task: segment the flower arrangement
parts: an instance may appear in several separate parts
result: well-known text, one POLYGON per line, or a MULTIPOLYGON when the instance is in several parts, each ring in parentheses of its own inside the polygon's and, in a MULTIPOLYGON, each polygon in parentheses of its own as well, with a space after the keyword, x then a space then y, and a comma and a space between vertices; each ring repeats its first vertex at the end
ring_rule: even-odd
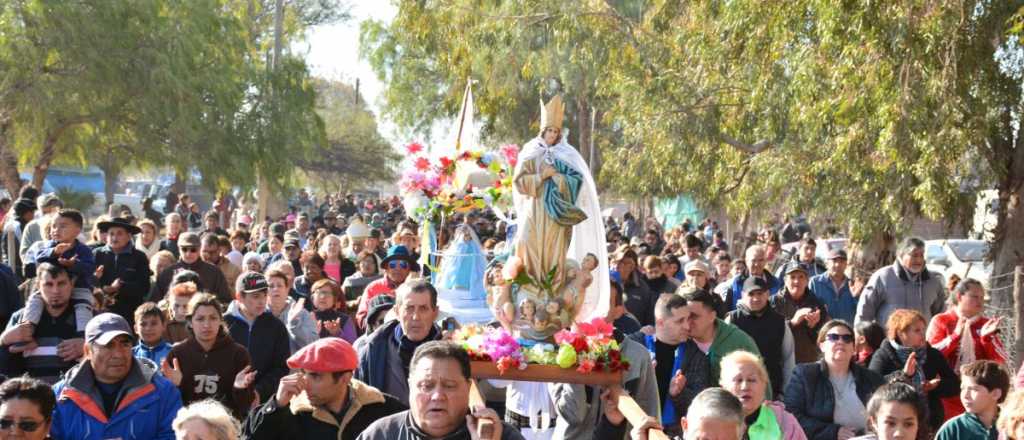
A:
POLYGON ((484 328, 477 326, 466 326, 457 331, 453 336, 453 340, 463 346, 474 361, 489 361, 495 363, 498 371, 502 374, 511 369, 525 370, 529 365, 556 365, 563 369, 574 369, 579 373, 601 372, 614 373, 627 370, 630 364, 622 355, 617 342, 612 337, 613 327, 601 318, 596 318, 589 322, 576 323, 574 330, 563 330, 555 334, 556 345, 517 340, 504 328, 484 328))
POLYGON ((498 152, 465 150, 453 156, 444 156, 434 159, 427 157, 425 148, 422 144, 414 142, 405 147, 410 163, 402 173, 399 185, 405 199, 406 210, 416 219, 435 221, 456 212, 466 212, 491 206, 506 206, 511 204, 512 174, 518 159, 519 146, 512 144, 501 146, 498 152), (475 173, 474 183, 456 185, 457 168, 460 163, 473 164, 480 172, 475 173), (490 180, 485 184, 480 182, 480 176, 485 176, 490 180))

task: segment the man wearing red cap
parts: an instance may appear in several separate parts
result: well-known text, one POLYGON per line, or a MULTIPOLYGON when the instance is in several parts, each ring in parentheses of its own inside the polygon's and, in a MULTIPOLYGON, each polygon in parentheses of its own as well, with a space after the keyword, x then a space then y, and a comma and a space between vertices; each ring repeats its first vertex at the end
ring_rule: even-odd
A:
POLYGON ((284 377, 280 382, 275 396, 269 399, 266 404, 253 410, 245 422, 242 438, 250 440, 299 440, 336 439, 349 440, 354 438, 376 420, 405 410, 406 406, 399 400, 353 378, 352 374, 358 363, 357 354, 348 342, 335 336, 317 340, 294 353, 287 361, 288 367, 297 372, 284 377))

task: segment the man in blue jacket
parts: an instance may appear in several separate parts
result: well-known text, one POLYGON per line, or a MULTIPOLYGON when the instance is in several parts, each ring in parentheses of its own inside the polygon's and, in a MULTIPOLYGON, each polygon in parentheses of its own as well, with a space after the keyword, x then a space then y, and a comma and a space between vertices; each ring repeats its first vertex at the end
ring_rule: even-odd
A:
POLYGON ((358 349, 359 367, 354 375, 356 379, 407 402, 410 394, 408 378, 411 358, 417 347, 429 341, 441 339, 442 335, 440 329, 433 324, 438 315, 437 300, 437 289, 427 281, 415 281, 403 284, 397 289, 396 302, 394 308, 397 312, 398 320, 386 323, 367 336, 366 344, 358 349))
POLYGON ((90 320, 86 328, 85 361, 67 373, 64 379, 53 386, 58 401, 54 412, 50 435, 54 440, 100 440, 113 438, 147 440, 171 440, 175 438, 171 423, 182 405, 180 393, 172 383, 156 373, 155 365, 135 359, 132 355, 133 339, 129 325, 125 319, 113 313, 103 313, 90 320))

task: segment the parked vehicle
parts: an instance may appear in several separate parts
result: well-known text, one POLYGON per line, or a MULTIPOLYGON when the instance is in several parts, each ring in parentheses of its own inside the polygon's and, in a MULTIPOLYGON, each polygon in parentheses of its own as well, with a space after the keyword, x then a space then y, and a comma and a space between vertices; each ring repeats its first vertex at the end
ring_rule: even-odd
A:
MULTIPOLYGON (((847 249, 848 239, 844 238, 819 238, 815 240, 816 245, 815 255, 817 259, 823 262, 826 261, 829 254, 832 250, 840 250, 847 249)), ((785 255, 790 256, 798 252, 801 243, 800 241, 783 244, 782 249, 785 255)))
POLYGON ((977 279, 987 286, 993 267, 991 262, 986 262, 985 258, 989 251, 989 245, 985 240, 963 239, 941 239, 926 241, 925 257, 927 268, 932 271, 942 274, 947 280, 950 275, 955 274, 961 278, 969 277, 977 279))

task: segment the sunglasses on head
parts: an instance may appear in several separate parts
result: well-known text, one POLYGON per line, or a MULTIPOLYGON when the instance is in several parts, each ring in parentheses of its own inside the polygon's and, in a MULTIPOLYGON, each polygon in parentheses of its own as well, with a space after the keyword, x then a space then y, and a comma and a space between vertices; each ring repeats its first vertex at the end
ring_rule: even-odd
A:
POLYGON ((826 339, 831 342, 836 342, 841 341, 845 343, 853 343, 854 339, 854 335, 850 334, 840 334, 830 333, 826 335, 826 339))
POLYGON ((0 419, 0 431, 9 431, 15 426, 23 432, 31 433, 36 431, 41 427, 42 423, 34 421, 24 421, 16 422, 12 419, 0 419))
POLYGON ((392 261, 388 263, 388 267, 391 269, 401 268, 402 269, 408 269, 409 267, 409 263, 405 261, 392 261))
POLYGON ((182 247, 180 248, 183 253, 189 253, 198 252, 198 248, 194 247, 182 247))

